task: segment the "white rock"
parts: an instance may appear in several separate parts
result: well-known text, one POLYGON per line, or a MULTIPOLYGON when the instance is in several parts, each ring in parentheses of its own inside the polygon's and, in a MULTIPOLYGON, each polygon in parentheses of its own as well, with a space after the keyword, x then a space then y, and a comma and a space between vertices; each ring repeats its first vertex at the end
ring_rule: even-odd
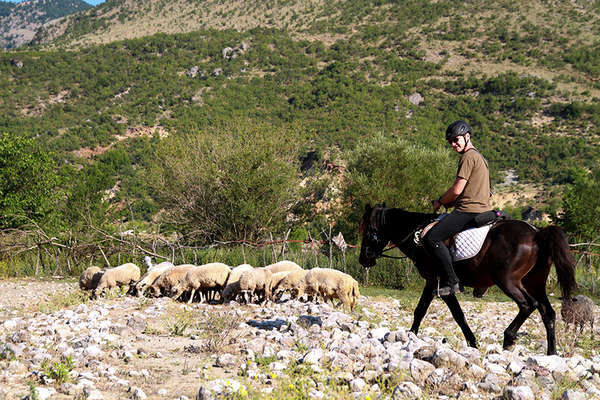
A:
POLYGON ((132 393, 132 399, 137 400, 143 400, 147 398, 147 396, 143 391, 141 388, 133 387, 129 390, 134 393, 132 393))
POLYGON ((285 364, 281 362, 273 362, 269 364, 269 369, 272 371, 282 371, 286 369, 286 364, 285 364))
POLYGON ((40 387, 36 387, 35 390, 37 393, 37 399, 41 400, 45 400, 50 398, 54 395, 56 394, 56 390, 53 388, 40 387))
POLYGON ((535 355, 527 358, 526 364, 530 365, 537 366, 545 368, 552 372, 556 371, 566 373, 569 369, 566 359, 556 355, 535 355))
POLYGON ((509 363, 509 364, 507 368, 513 375, 518 375, 521 371, 525 366, 525 365, 522 361, 518 360, 514 360, 509 363))
POLYGON ((373 338, 379 340, 383 340, 386 335, 390 332, 389 328, 383 327, 379 328, 377 328, 369 330, 368 336, 369 338, 373 338))
POLYGON ((435 370, 435 366, 425 361, 418 359, 413 359, 410 363, 410 372, 412 377, 417 384, 422 385, 425 381, 427 377, 435 370))
POLYGON ((311 350, 307 353, 305 355, 303 358, 303 362, 309 364, 320 364, 320 363, 324 356, 324 351, 320 348, 316 348, 311 350))
POLYGON ((366 383, 364 379, 360 378, 355 378, 357 379, 353 379, 350 383, 350 387, 352 392, 362 392, 366 385, 366 383))
POLYGON ((530 387, 524 386, 507 386, 504 390, 503 398, 507 400, 535 400, 535 396, 533 392, 530 387))
POLYGON ((562 393, 561 398, 561 400, 584 400, 588 397, 584 393, 577 391, 569 389, 562 393))
POLYGON ((419 386, 414 383, 409 381, 405 381, 396 386, 393 391, 392 398, 397 399, 407 398, 414 399, 421 398, 422 394, 422 390, 419 386))

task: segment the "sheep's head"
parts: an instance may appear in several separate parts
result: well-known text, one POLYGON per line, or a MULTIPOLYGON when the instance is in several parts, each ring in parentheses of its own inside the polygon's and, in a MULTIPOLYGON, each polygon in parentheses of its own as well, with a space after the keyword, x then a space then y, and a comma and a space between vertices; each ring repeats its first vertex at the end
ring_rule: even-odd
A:
POLYGON ((302 296, 304 295, 305 291, 304 285, 301 283, 300 283, 295 287, 291 288, 290 293, 291 291, 291 296, 296 299, 298 299, 302 296))
POLYGON ((182 285, 180 283, 171 287, 170 294, 172 296, 176 295, 176 294, 180 293, 182 285))
POLYGON ((152 285, 149 289, 150 294, 154 297, 159 297, 161 293, 161 292, 158 286, 152 285))

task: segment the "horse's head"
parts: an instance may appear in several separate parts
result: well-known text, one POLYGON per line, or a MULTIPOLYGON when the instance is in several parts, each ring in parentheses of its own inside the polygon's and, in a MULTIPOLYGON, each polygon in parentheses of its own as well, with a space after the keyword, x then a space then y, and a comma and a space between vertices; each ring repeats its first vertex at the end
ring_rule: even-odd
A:
POLYGON ((371 207, 370 205, 366 205, 364 214, 361 220, 360 227, 360 232, 362 236, 361 248, 360 252, 359 261, 362 266, 366 268, 372 267, 376 264, 376 260, 388 243, 389 239, 385 235, 383 227, 384 207, 380 206, 371 207))

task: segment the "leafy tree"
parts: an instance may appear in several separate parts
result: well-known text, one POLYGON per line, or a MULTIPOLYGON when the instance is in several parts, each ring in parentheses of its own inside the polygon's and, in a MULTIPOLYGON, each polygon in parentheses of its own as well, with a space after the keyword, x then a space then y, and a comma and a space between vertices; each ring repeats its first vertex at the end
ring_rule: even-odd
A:
POLYGON ((448 150, 433 149, 407 140, 387 137, 382 134, 378 134, 361 142, 349 156, 344 197, 349 206, 345 214, 345 223, 356 225, 367 203, 374 204, 385 202, 387 206, 404 208, 413 211, 431 211, 431 200, 436 198, 450 186, 456 173, 456 160, 448 150))
POLYGON ((299 180, 294 134, 283 129, 267 125, 237 121, 196 133, 169 137, 159 144, 156 153, 156 164, 151 167, 150 182, 166 212, 166 220, 191 236, 202 241, 219 240, 252 239, 270 231, 278 231, 286 221, 291 210, 298 200, 299 180))
POLYGON ((56 189, 59 181, 55 165, 49 154, 41 150, 33 140, 5 133, 0 135, 0 216, 0 228, 15 228, 31 220, 40 223, 46 222, 52 216, 59 194, 56 189))
POLYGON ((563 198, 563 204, 564 214, 562 223, 566 230, 573 234, 581 236, 583 239, 592 240, 597 239, 600 234, 600 167, 591 173, 580 172, 572 184, 567 186, 563 198))

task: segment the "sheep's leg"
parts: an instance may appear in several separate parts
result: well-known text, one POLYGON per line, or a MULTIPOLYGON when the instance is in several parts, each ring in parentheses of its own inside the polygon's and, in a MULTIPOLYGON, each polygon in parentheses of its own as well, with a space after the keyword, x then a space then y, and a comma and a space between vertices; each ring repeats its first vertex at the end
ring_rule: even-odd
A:
POLYGON ((188 302, 188 304, 191 304, 193 300, 196 289, 194 288, 192 288, 190 296, 188 302))

